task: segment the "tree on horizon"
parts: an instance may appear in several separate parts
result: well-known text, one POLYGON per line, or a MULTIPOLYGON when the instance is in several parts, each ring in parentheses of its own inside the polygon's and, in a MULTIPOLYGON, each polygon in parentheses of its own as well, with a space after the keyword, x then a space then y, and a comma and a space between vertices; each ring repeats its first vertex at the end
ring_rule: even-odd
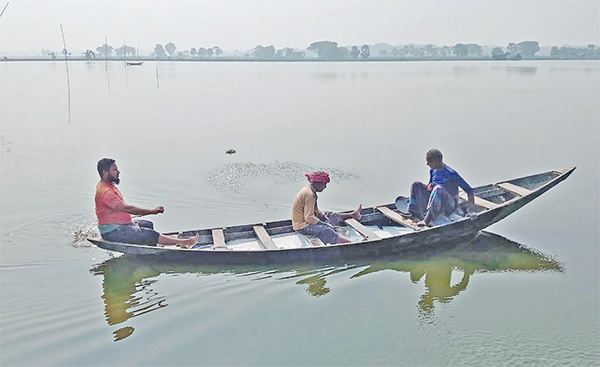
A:
POLYGON ((525 41, 518 43, 516 46, 519 54, 524 57, 529 58, 533 58, 535 54, 536 53, 540 50, 538 41, 525 41))
POLYGON ((155 54, 157 58, 162 58, 166 57, 167 54, 164 48, 161 44, 156 44, 154 48, 154 54, 155 54))
POLYGON ((126 56, 129 54, 132 56, 134 56, 136 52, 136 49, 133 47, 125 45, 122 46, 114 50, 117 56, 126 56))
POLYGON ((370 57, 370 50, 369 45, 366 45, 366 44, 361 47, 361 51, 360 55, 362 58, 366 58, 370 57))
POLYGON ((164 48, 169 55, 170 58, 174 55, 177 48, 175 44, 171 42, 170 42, 166 44, 164 48))
POLYGON ((462 58, 467 57, 469 52, 468 51, 467 45, 461 43, 457 43, 456 45, 452 47, 453 54, 454 53, 457 57, 458 58, 462 58))
POLYGON ((337 42, 329 41, 319 41, 311 43, 307 49, 307 50, 312 51, 316 51, 319 58, 323 59, 336 60, 343 59, 347 57, 349 53, 348 49, 344 47, 338 48, 337 42))
POLYGON ((107 56, 105 57, 111 56, 114 50, 114 48, 106 43, 102 45, 97 47, 96 49, 97 53, 101 56, 107 56))
POLYGON ((265 47, 261 45, 257 45, 253 50, 252 54, 254 58, 263 60, 272 59, 274 58, 276 51, 274 46, 272 45, 265 47))

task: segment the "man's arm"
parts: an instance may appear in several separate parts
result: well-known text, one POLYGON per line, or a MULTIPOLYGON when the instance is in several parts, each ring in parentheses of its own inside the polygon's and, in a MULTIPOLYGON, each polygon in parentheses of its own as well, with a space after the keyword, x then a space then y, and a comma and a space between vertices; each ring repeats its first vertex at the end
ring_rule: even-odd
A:
POLYGON ((466 195, 468 195, 468 206, 469 212, 474 212, 475 210, 474 199, 474 195, 472 191, 466 195))
POLYGON ((160 206, 153 209, 145 209, 130 205, 124 202, 121 197, 120 197, 111 191, 107 191, 102 198, 102 199, 106 205, 115 211, 120 212, 128 213, 128 214, 144 216, 145 215, 163 213, 164 211, 164 207, 160 206))
POLYGON ((456 173, 459 185, 467 194, 468 196, 468 206, 469 212, 473 212, 475 210, 474 197, 474 192, 472 188, 460 175, 460 174, 456 173))
POLYGON ((145 209, 141 208, 131 205, 129 205, 123 202, 119 202, 114 208, 114 210, 134 215, 139 215, 143 216, 146 215, 164 213, 164 207, 160 206, 153 209, 145 209))
POLYGON ((310 224, 316 224, 320 222, 318 218, 315 215, 315 211, 316 201, 312 195, 308 195, 305 197, 304 206, 304 221, 310 224))

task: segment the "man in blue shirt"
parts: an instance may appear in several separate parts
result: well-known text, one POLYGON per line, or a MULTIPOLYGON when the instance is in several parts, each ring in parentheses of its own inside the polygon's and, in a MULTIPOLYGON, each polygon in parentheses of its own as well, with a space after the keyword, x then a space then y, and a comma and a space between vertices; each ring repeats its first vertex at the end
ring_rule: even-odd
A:
POLYGON ((462 188, 468 195, 469 210, 474 207, 474 197, 473 190, 469 184, 453 169, 443 163, 443 157, 441 152, 436 149, 430 149, 426 155, 426 160, 427 164, 430 168, 430 177, 427 185, 420 182, 414 182, 411 187, 410 194, 410 198, 408 210, 413 220, 418 221, 417 225, 424 226, 430 226, 435 225, 437 220, 444 216, 450 215, 458 209, 458 187, 462 188))

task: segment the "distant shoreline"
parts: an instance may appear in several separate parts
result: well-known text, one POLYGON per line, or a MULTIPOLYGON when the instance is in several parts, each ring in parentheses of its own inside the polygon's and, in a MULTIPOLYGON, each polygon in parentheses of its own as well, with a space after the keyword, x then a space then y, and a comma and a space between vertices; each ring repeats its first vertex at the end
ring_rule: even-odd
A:
MULTIPOLYGON (((540 57, 524 59, 504 59, 482 58, 446 58, 442 59, 422 58, 375 58, 371 57, 366 59, 321 59, 315 58, 293 59, 261 59, 241 58, 187 59, 180 59, 176 58, 170 59, 142 58, 125 59, 121 58, 114 58, 104 59, 98 58, 94 59, 80 58, 67 58, 66 60, 72 62, 252 62, 267 62, 284 63, 295 62, 310 63, 321 62, 350 63, 373 62, 408 62, 439 61, 511 61, 515 62, 520 61, 571 61, 594 60, 600 60, 600 58, 568 58, 540 57)), ((0 62, 63 62, 66 58, 57 58, 53 59, 45 58, 5 57, 0 59, 0 62)))

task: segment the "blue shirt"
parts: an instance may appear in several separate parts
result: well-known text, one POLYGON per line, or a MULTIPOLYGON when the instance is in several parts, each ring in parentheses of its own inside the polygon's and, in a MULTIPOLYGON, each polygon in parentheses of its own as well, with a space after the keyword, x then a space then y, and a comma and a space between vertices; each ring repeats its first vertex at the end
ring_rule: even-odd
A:
POLYGON ((430 178, 429 183, 435 185, 433 186, 439 185, 445 188, 451 195, 456 196, 458 195, 458 187, 460 187, 468 194, 473 194, 473 190, 469 184, 453 169, 445 164, 443 169, 430 169, 430 178))

